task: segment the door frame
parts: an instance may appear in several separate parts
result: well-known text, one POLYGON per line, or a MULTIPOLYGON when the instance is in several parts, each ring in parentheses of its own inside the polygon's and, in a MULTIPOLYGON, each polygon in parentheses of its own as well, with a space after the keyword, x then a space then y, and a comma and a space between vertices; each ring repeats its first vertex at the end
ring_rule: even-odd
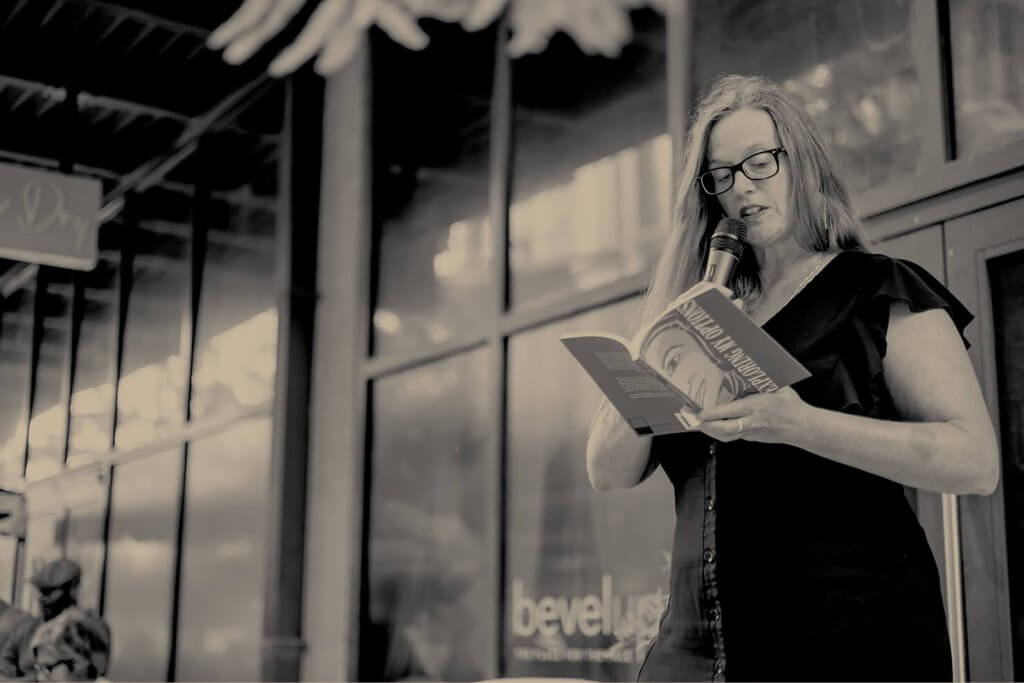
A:
MULTIPOLYGON (((963 608, 967 647, 967 677, 973 680, 1013 680, 1013 635, 1009 599, 1004 489, 1001 477, 996 490, 991 496, 957 496, 964 595, 963 608)), ((1001 439, 993 312, 986 263, 993 258, 1024 249, 1024 232, 1019 221, 1024 212, 1024 197, 945 222, 944 228, 948 287, 976 316, 976 325, 967 328, 967 336, 972 346, 968 353, 980 382, 997 436, 1001 439)))

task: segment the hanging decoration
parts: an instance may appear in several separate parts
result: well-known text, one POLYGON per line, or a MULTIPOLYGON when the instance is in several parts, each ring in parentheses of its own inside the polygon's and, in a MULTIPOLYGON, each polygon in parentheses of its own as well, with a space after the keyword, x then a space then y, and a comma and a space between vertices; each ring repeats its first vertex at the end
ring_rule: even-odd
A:
MULTIPOLYGON (((419 24, 419 19, 431 19, 460 24, 465 31, 477 31, 490 25, 504 12, 508 12, 510 35, 507 49, 511 58, 543 52, 551 38, 558 30, 566 33, 585 54, 616 58, 633 37, 629 10, 650 6, 665 14, 670 0, 320 0, 296 39, 273 59, 267 71, 274 76, 285 76, 315 57, 314 69, 324 76, 341 69, 355 53, 369 28, 375 25, 398 43, 411 50, 423 50, 430 40, 419 24)), ((208 37, 207 45, 212 49, 224 49, 224 59, 232 65, 242 63, 283 30, 308 0, 244 0, 237 11, 208 37)))

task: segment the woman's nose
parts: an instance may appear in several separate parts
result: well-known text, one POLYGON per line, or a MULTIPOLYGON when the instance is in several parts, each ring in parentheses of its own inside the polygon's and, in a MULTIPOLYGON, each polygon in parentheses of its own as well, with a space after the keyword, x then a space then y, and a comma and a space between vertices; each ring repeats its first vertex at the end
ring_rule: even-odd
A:
POLYGON ((740 195, 748 193, 755 189, 754 181, 750 180, 743 172, 739 170, 735 172, 734 179, 733 191, 740 195))

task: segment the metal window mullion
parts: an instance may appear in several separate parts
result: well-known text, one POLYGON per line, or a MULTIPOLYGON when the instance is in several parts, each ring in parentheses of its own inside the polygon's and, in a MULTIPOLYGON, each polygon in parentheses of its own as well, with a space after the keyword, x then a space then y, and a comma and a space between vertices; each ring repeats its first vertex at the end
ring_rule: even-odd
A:
POLYGON ((71 304, 67 313, 67 320, 68 332, 65 350, 64 372, 62 380, 60 403, 64 415, 60 445, 60 459, 62 467, 66 466, 70 445, 71 421, 71 407, 77 363, 77 356, 84 310, 84 279, 82 273, 74 273, 73 279, 71 304))
MULTIPOLYGON (((184 424, 188 424, 191 417, 192 377, 194 370, 197 323, 207 244, 207 215, 209 199, 209 179, 204 175, 206 147, 205 140, 200 140, 195 152, 197 176, 192 205, 192 230, 188 241, 187 260, 188 279, 183 304, 183 317, 181 325, 180 352, 184 359, 184 381, 182 413, 184 424)), ((175 681, 181 611, 182 583, 188 472, 190 443, 185 440, 181 445, 181 466, 179 472, 179 493, 178 497, 171 611, 167 680, 175 681)))
MULTIPOLYGON (((130 194, 126 197, 120 235, 120 256, 118 264, 116 310, 111 332, 113 337, 108 378, 112 388, 112 415, 107 445, 112 452, 115 448, 118 418, 119 385, 123 367, 126 324, 133 277, 135 222, 135 194, 130 194)), ((107 476, 106 499, 103 533, 103 554, 101 564, 101 575, 98 602, 98 610, 101 615, 105 614, 110 557, 109 548, 109 538, 113 504, 114 480, 117 475, 117 465, 107 460, 105 467, 107 476)))
POLYGON ((307 71, 292 77, 285 92, 284 133, 277 161, 279 188, 277 219, 277 253, 276 276, 279 310, 277 364, 274 398, 273 434, 270 459, 270 486, 267 496, 267 518, 261 655, 260 670, 262 680, 300 680, 303 642, 303 601, 306 548, 307 474, 310 444, 310 403, 317 295, 320 191, 324 90, 323 80, 307 71))
POLYGON ((948 39, 948 0, 922 0, 910 4, 910 42, 913 63, 916 69, 921 92, 920 115, 921 145, 917 160, 917 169, 931 169, 944 164, 955 157, 955 143, 953 131, 953 116, 951 70, 948 39))
POLYGON ((493 423, 491 449, 485 456, 496 464, 494 487, 497 524, 495 529, 496 585, 496 653, 495 670, 489 675, 499 677, 506 675, 507 665, 504 654, 508 539, 508 503, 507 478, 508 462, 507 439, 507 343, 503 328, 503 320, 510 301, 509 216, 514 164, 514 113, 512 64, 506 48, 510 31, 509 17, 507 11, 500 20, 497 33, 490 116, 489 193, 490 222, 495 233, 493 243, 498 246, 498 267, 492 271, 494 293, 492 323, 488 342, 491 372, 493 379, 491 401, 493 423))

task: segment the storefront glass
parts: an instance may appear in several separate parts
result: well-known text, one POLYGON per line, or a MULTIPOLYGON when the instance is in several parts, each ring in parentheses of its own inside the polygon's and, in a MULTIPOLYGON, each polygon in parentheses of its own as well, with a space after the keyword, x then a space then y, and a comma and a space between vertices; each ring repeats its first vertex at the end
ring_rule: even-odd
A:
POLYGON ((112 446, 114 407, 114 375, 118 290, 119 282, 118 273, 120 258, 118 251, 105 251, 94 271, 81 274, 83 289, 83 313, 76 354, 73 395, 71 401, 68 466, 72 468, 94 460, 101 454, 108 452, 112 446))
POLYGON ((191 442, 188 465, 182 563, 180 619, 177 635, 176 679, 184 681, 230 680, 257 680, 260 674, 266 527, 268 517, 267 498, 272 421, 269 416, 247 419, 213 436, 191 442))
POLYGON ((956 144, 959 157, 968 157, 1016 141, 1024 140, 1024 71, 1020 68, 1024 60, 1024 0, 950 0, 950 21, 953 73, 953 94, 955 102, 956 144))
POLYGON ((1005 514, 1009 592, 1012 620, 1012 645, 1015 679, 1020 679, 1024 673, 1024 583, 1021 579, 1024 568, 1024 249, 988 261, 988 273, 991 285, 998 386, 1000 440, 1002 449, 1002 479, 1005 514))
POLYGON ((196 366, 192 379, 191 420, 201 420, 270 404, 277 362, 278 316, 276 298, 281 285, 276 278, 278 206, 278 166, 283 119, 283 93, 279 90, 242 115, 234 128, 209 136, 202 151, 207 163, 202 175, 211 183, 211 196, 203 218, 207 228, 207 247, 196 328, 196 366))
POLYGON ((928 23, 915 19, 917 13, 928 11, 927 3, 913 0, 771 0, 753 3, 742 0, 697 0, 695 8, 692 54, 695 66, 694 93, 702 90, 717 76, 724 73, 762 74, 781 84, 787 92, 798 99, 826 135, 854 192, 875 188, 922 168, 928 146, 942 145, 943 141, 922 139, 922 108, 919 60, 937 61, 936 36, 920 31, 928 23))
POLYGON ((188 194, 158 185, 134 199, 130 216, 138 221, 128 229, 133 252, 132 278, 124 340, 123 358, 118 395, 116 445, 122 449, 141 445, 182 424, 184 419, 184 387, 187 372, 182 354, 181 327, 187 304, 188 282, 188 236, 191 229, 192 197, 188 194))
POLYGON ((17 539, 12 536, 0 536, 0 600, 10 603, 13 599, 14 593, 14 586, 16 566, 16 556, 18 544, 17 539))
POLYGON ((492 378, 485 350, 478 350, 377 381, 373 384, 371 481, 368 562, 368 613, 360 638, 361 680, 477 680, 496 676, 496 651, 497 463, 487 456, 492 452, 492 378))
POLYGON ((104 554, 104 529, 107 500, 107 470, 103 468, 84 468, 68 474, 60 482, 61 494, 66 506, 64 541, 64 555, 79 564, 81 571, 78 599, 81 606, 96 610, 100 610, 100 589, 102 578, 104 554))
POLYGON ((665 476, 658 471, 638 488, 602 493, 591 488, 586 471, 586 433, 601 393, 558 341, 560 334, 600 329, 627 335, 639 303, 633 299, 512 337, 509 344, 508 492, 507 567, 504 652, 509 676, 566 677, 599 680, 634 680, 666 605, 674 516, 672 490, 665 476))
POLYGON ((374 354, 413 350, 486 331, 489 319, 480 313, 494 307, 494 272, 502 247, 496 244, 488 206, 491 97, 496 36, 495 28, 469 33, 454 24, 426 21, 422 24, 432 40, 424 51, 408 51, 378 33, 373 41, 373 186, 375 219, 379 232, 378 261, 375 306, 372 319, 374 354))
POLYGON ((34 287, 25 287, 2 300, 2 337, 0 341, 0 376, 3 380, 5 389, 0 395, 0 481, 15 482, 22 476, 25 456, 27 421, 27 399, 28 385, 31 368, 32 328, 34 287))
POLYGON ((640 273, 653 264, 669 226, 672 160, 672 145, 667 130, 665 19, 653 10, 631 12, 633 39, 616 59, 585 55, 567 36, 556 34, 542 54, 519 57, 513 63, 514 122, 513 191, 509 220, 511 304, 515 306, 561 297, 572 292, 586 290, 640 273))
POLYGON ((181 455, 178 448, 117 465, 114 469, 111 500, 112 504, 109 533, 104 617, 112 629, 112 656, 108 677, 112 680, 167 681, 172 605, 174 590, 174 569, 181 470, 181 455))
POLYGON ((57 474, 64 469, 64 446, 63 439, 66 417, 66 411, 62 402, 62 387, 68 356, 68 339, 70 328, 71 277, 69 271, 43 267, 37 286, 45 287, 45 295, 36 301, 42 305, 41 336, 34 397, 32 403, 32 417, 29 424, 29 449, 26 476, 30 481, 57 474))

